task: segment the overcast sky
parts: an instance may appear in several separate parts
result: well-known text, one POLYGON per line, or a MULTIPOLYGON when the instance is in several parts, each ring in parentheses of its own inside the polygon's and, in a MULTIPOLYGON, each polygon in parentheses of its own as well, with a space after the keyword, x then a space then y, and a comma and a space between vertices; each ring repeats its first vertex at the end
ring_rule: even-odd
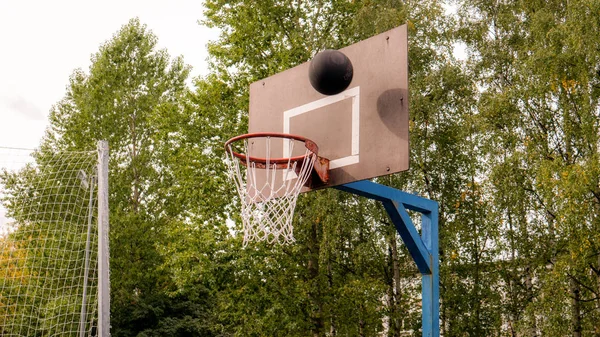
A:
POLYGON ((75 68, 89 69, 91 56, 125 24, 132 18, 137 17, 152 30, 159 40, 159 48, 166 48, 171 56, 183 55, 185 62, 193 66, 192 76, 206 74, 206 44, 217 37, 219 33, 198 25, 197 21, 202 18, 202 0, 102 0, 0 0, 0 146, 32 148, 37 147, 47 125, 47 117, 51 106, 64 96, 70 75, 75 68))

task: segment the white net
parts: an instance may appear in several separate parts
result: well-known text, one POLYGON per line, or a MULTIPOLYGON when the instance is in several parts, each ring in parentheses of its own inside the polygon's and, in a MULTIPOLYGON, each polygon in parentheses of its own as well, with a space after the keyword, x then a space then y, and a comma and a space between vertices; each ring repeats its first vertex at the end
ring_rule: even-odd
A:
POLYGON ((98 277, 97 268, 98 248, 96 176, 98 152, 67 152, 52 154, 33 153, 27 150, 0 147, 0 336, 95 336, 97 332, 97 305, 98 277))
POLYGON ((251 241, 266 241, 272 243, 290 243, 294 241, 292 220, 299 193, 309 178, 317 156, 300 142, 288 139, 284 141, 285 152, 291 156, 282 161, 272 162, 271 153, 273 137, 260 137, 259 142, 254 138, 240 140, 240 148, 236 150, 229 144, 226 152, 228 156, 227 160, 230 176, 234 181, 241 200, 241 216, 243 224, 244 238, 244 245, 251 241), (237 158, 233 152, 244 153, 245 158, 237 158), (253 159, 260 156, 265 162, 253 159), (300 157, 304 158, 300 160, 292 159, 300 157))

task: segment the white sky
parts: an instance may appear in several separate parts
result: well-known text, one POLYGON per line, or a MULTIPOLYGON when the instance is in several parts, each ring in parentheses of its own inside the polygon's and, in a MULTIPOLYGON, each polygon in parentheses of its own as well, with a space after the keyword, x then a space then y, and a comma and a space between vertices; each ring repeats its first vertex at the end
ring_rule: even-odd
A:
POLYGON ((65 95, 69 77, 75 68, 82 68, 86 73, 91 63, 89 58, 125 24, 132 18, 137 17, 159 38, 159 48, 166 48, 171 56, 183 55, 186 63, 193 66, 192 76, 206 75, 206 43, 217 38, 217 32, 198 25, 197 21, 202 18, 203 7, 201 0, 103 0, 0 0, 0 146, 37 148, 47 126, 47 118, 50 108, 65 95))

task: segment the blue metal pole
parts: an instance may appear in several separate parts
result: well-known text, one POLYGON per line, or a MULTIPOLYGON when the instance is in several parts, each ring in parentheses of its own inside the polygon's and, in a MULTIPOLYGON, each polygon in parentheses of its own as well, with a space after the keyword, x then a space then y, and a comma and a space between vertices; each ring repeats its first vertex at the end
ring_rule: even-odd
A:
POLYGON ((439 337, 439 256, 438 227, 438 213, 437 208, 430 212, 422 214, 422 239, 430 254, 432 269, 432 273, 428 274, 422 274, 422 300, 423 308, 422 312, 423 332, 424 337, 439 337))
POLYGON ((408 249, 422 275, 422 337, 439 337, 439 244, 438 221, 438 206, 437 202, 369 181, 364 180, 335 187, 350 193, 380 201, 383 205, 408 249), (420 235, 405 209, 408 209, 422 213, 422 226, 420 235))

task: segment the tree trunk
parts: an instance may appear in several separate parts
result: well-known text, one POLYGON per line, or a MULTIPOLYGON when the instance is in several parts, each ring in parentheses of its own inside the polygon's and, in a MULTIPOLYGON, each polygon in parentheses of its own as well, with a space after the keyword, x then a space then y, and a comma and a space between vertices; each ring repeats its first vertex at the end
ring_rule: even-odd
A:
POLYGON ((389 337, 399 337, 401 327, 401 323, 399 311, 399 306, 401 293, 400 282, 400 274, 398 258, 398 253, 396 235, 396 230, 394 226, 390 225, 391 229, 388 237, 390 256, 390 261, 392 277, 389 285, 390 305, 390 322, 389 320, 390 328, 388 334, 389 337))
MULTIPOLYGON (((327 263, 327 272, 328 280, 329 292, 333 294, 333 276, 331 268, 331 263, 328 258, 327 263)), ((329 336, 333 337, 337 336, 337 332, 336 327, 337 323, 335 319, 334 315, 330 315, 330 329, 329 336)))
MULTIPOLYGON (((595 335, 596 337, 600 337, 600 321, 597 321, 595 324, 594 329, 595 335)), ((600 273, 598 273, 597 276, 597 282, 598 292, 600 295, 600 273)), ((597 257, 597 270, 600 271, 600 253, 597 257)), ((600 310, 600 298, 597 298, 597 308, 599 308, 600 310)))
MULTIPOLYGON (((597 256, 597 266, 595 271, 596 275, 597 285, 597 293, 600 294, 600 252, 597 256)), ((600 214, 600 188, 597 188, 594 193, 595 199, 595 211, 597 215, 600 214)), ((594 337, 600 337, 600 321, 596 321, 594 328, 594 337)), ((597 297, 596 302, 596 307, 600 312, 600 297, 597 297)), ((600 181, 596 180, 596 186, 600 185, 600 181)), ((596 231, 598 231, 598 225, 596 222, 596 231)))
POLYGON ((134 213, 138 213, 139 209, 140 201, 140 178, 139 173, 137 167, 137 155, 138 157, 137 148, 137 140, 136 121, 136 117, 135 112, 131 117, 130 126, 131 138, 132 136, 131 165, 132 173, 133 189, 132 204, 134 213))
POLYGON ((317 222, 312 222, 310 230, 308 246, 309 251, 308 272, 310 286, 309 297, 313 308, 318 308, 315 310, 311 310, 310 315, 312 322, 311 332, 313 337, 319 337, 323 336, 323 328, 324 326, 322 314, 322 304, 318 282, 319 268, 319 250, 320 250, 317 233, 317 222))
MULTIPOLYGON (((365 325, 364 319, 360 318, 358 324, 359 322, 359 337, 366 337, 364 329, 365 325)), ((363 309, 363 307, 361 304, 360 307, 361 313, 363 309)))
POLYGON ((571 320, 573 332, 572 337, 581 337, 582 333, 581 316, 581 305, 580 290, 579 286, 575 280, 571 278, 570 285, 570 289, 572 300, 572 315, 571 320))
MULTIPOLYGON (((529 294, 533 293, 533 283, 529 265, 527 265, 524 270, 525 274, 524 276, 525 278, 525 286, 527 290, 528 295, 529 294)), ((537 336, 537 322, 535 314, 533 314, 531 318, 532 323, 531 324, 529 328, 529 332, 528 336, 532 336, 533 337, 537 336)))

